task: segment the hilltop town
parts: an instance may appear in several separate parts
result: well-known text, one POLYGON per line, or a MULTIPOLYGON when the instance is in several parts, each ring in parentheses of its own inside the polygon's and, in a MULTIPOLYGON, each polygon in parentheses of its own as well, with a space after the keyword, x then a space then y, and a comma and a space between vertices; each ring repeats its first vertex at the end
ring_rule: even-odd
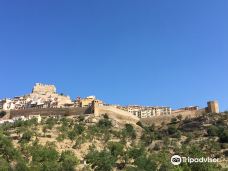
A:
POLYGON ((37 170, 44 171, 48 170, 53 171, 72 171, 76 170, 83 171, 109 171, 114 170, 135 171, 168 170, 172 171, 181 170, 187 170, 191 171, 200 170, 204 171, 209 170, 222 171, 227 171, 228 155, 228 112, 223 112, 219 113, 218 101, 211 101, 207 103, 207 107, 203 108, 196 106, 184 107, 177 110, 173 110, 169 107, 132 105, 126 106, 108 104, 98 99, 94 96, 89 96, 85 98, 77 97, 74 101, 68 96, 62 94, 58 94, 55 86, 37 83, 33 88, 31 93, 23 96, 18 96, 11 99, 1 99, 0 120, 0 155, 0 170, 31 171, 37 170), (171 164, 170 159, 175 153, 183 156, 219 158, 219 163, 204 163, 200 165, 197 163, 183 163, 177 166, 171 164))
POLYGON ((130 105, 126 106, 116 105, 105 103, 94 96, 89 96, 84 98, 78 97, 73 101, 69 96, 65 96, 64 94, 58 94, 55 86, 46 84, 36 83, 33 88, 31 93, 26 95, 21 96, 17 96, 11 99, 7 98, 0 100, 0 110, 5 111, 11 114, 9 118, 14 118, 20 116, 26 113, 33 115, 34 111, 40 111, 40 115, 49 115, 54 108, 58 115, 58 111, 62 110, 69 111, 75 111, 73 112, 67 112, 73 114, 89 114, 93 113, 99 115, 102 111, 105 112, 110 113, 110 111, 116 114, 124 113, 124 115, 128 115, 134 118, 153 118, 165 116, 176 116, 180 114, 189 116, 204 113, 219 113, 219 107, 217 101, 209 101, 207 107, 201 109, 197 106, 193 106, 185 107, 176 110, 172 110, 171 107, 157 106, 150 106, 130 105), (23 114, 18 114, 21 112, 23 114))

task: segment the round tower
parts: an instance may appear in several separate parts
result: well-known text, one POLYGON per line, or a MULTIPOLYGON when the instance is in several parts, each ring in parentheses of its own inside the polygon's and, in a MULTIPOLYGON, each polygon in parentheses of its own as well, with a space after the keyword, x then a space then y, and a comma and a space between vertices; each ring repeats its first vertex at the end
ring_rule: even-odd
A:
POLYGON ((219 113, 219 108, 218 101, 209 101, 207 102, 208 108, 208 112, 211 113, 219 113))

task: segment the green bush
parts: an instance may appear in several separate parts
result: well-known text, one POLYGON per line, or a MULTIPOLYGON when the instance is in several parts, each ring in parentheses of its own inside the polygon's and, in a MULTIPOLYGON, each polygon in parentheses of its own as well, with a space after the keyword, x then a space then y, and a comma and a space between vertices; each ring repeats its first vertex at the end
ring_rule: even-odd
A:
POLYGON ((53 127, 57 122, 58 121, 54 118, 50 117, 46 120, 47 128, 51 130, 53 127))
POLYGON ((208 136, 218 136, 219 129, 215 126, 213 125, 211 126, 207 129, 207 132, 208 136))
POLYGON ((177 132, 177 128, 173 125, 172 125, 168 127, 168 131, 169 135, 172 135, 176 133, 177 132))
POLYGON ((220 142, 223 143, 228 143, 228 130, 224 130, 222 134, 221 134, 219 138, 220 138, 220 142))
POLYGON ((32 161, 35 162, 53 161, 57 161, 58 157, 58 153, 54 147, 47 146, 37 145, 38 146, 33 146, 31 153, 32 157, 32 161))
POLYGON ((113 166, 114 166, 116 160, 114 156, 112 155, 110 151, 104 150, 100 152, 96 150, 92 150, 86 155, 85 159, 86 158, 87 163, 91 164, 92 169, 94 169, 96 171, 111 171, 113 166))
POLYGON ((26 143, 30 141, 33 135, 34 134, 30 131, 25 131, 27 132, 23 133, 22 138, 21 136, 20 142, 22 142, 26 143))
POLYGON ((135 139, 136 137, 136 133, 134 127, 130 124, 125 124, 125 127, 122 131, 123 136, 126 137, 130 137, 131 139, 135 139))
POLYGON ((10 165, 4 158, 0 157, 0 170, 3 171, 7 171, 11 170, 10 167, 10 165))
POLYGON ((61 170, 68 171, 73 171, 75 170, 75 166, 80 163, 79 162, 79 161, 72 151, 63 151, 61 154, 59 162, 60 160, 61 164, 61 170))
POLYGON ((74 130, 77 135, 81 135, 85 130, 85 128, 83 124, 77 124, 74 126, 74 130))
POLYGON ((124 147, 122 143, 116 142, 109 142, 108 144, 108 148, 112 155, 116 157, 119 155, 121 155, 123 152, 124 147))
POLYGON ((104 129, 108 129, 112 127, 112 122, 108 119, 107 119, 103 118, 105 119, 100 119, 98 123, 98 127, 104 129))
POLYGON ((137 167, 136 166, 136 170, 151 171, 155 170, 157 169, 157 165, 152 158, 153 157, 147 157, 144 155, 143 155, 139 157, 134 161, 134 163, 137 167))

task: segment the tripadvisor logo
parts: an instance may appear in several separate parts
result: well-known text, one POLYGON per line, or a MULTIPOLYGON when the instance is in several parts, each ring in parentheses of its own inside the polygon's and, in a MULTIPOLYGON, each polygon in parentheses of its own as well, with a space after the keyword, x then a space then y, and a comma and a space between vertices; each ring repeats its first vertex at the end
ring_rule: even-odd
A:
POLYGON ((178 165, 182 163, 180 162, 195 163, 204 163, 208 162, 210 163, 219 162, 219 159, 217 158, 212 158, 208 157, 204 158, 205 157, 196 158, 186 157, 182 157, 178 155, 173 155, 171 158, 171 163, 174 165, 178 165))
POLYGON ((182 158, 178 155, 175 155, 171 157, 171 163, 174 165, 178 165, 182 162, 182 158))

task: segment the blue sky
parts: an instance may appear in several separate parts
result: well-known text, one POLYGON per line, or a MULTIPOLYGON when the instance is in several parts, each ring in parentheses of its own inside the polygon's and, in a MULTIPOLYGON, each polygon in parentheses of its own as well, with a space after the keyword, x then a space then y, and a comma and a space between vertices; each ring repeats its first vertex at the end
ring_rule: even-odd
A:
POLYGON ((94 95, 108 103, 121 104, 161 105, 175 108, 193 105, 205 106, 208 100, 218 99, 222 110, 228 110, 228 0, 222 0, 172 0, 150 0, 71 0, 64 1, 54 0, 41 0, 37 1, 25 0, 16 1, 1 0, 0 5, 0 55, 1 71, 0 98, 22 95, 31 91, 32 86, 37 82, 57 85, 58 92, 68 94, 72 97, 94 95))

